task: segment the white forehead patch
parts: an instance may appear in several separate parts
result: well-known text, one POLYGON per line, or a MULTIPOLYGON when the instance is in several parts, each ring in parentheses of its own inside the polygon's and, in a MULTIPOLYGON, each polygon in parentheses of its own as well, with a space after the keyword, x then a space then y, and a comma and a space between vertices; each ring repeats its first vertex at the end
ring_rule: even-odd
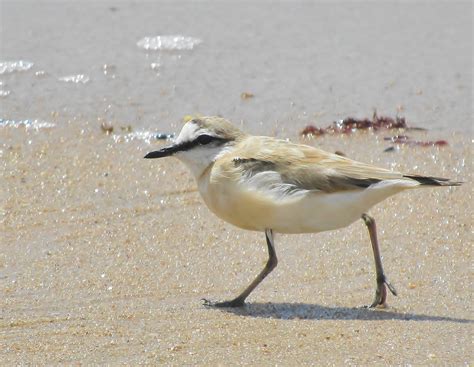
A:
MULTIPOLYGON (((190 149, 177 152, 174 156, 183 162, 190 170, 196 178, 201 176, 205 169, 215 160, 218 155, 225 147, 221 146, 216 146, 212 144, 203 146, 195 145, 190 149)), ((200 127, 198 124, 191 122, 187 122, 183 127, 174 143, 176 145, 194 141, 198 136, 203 134, 214 135, 208 129, 200 127)))
POLYGON ((187 122, 183 127, 181 131, 175 141, 177 144, 188 141, 192 141, 198 137, 196 136, 198 136, 204 133, 208 133, 207 129, 202 129, 198 124, 191 122, 187 122))

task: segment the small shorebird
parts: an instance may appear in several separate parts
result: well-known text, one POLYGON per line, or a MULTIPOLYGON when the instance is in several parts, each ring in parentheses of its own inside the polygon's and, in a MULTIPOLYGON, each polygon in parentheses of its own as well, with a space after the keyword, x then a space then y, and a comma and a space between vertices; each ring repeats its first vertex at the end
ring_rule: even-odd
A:
POLYGON ((274 245, 273 233, 314 233, 346 227, 361 217, 368 229, 374 255, 377 285, 374 299, 369 308, 386 304, 387 288, 396 296, 396 291, 384 274, 377 238, 375 220, 366 213, 371 207, 392 195, 408 189, 429 186, 457 186, 461 183, 441 178, 398 173, 362 163, 312 147, 269 137, 248 135, 221 117, 200 117, 187 122, 172 145, 147 154, 144 158, 158 158, 174 156, 183 162, 196 178, 199 191, 209 209, 220 218, 240 228, 265 232, 269 258, 264 268, 251 284, 235 299, 223 302, 204 301, 206 306, 233 307, 243 306, 246 298, 277 265, 277 258, 274 245))

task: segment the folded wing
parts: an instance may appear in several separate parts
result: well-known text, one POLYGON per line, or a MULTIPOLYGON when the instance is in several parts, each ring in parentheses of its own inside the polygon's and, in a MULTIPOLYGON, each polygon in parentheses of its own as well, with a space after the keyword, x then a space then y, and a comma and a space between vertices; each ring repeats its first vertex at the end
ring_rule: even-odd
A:
POLYGON ((286 192, 301 190, 306 190, 328 192, 362 189, 384 180, 403 179, 403 175, 398 172, 394 172, 358 162, 308 146, 293 144, 286 141, 260 137, 256 137, 247 142, 246 146, 236 151, 233 157, 225 160, 226 168, 222 171, 229 172, 241 181, 258 189, 266 188, 274 190, 278 188, 286 192))

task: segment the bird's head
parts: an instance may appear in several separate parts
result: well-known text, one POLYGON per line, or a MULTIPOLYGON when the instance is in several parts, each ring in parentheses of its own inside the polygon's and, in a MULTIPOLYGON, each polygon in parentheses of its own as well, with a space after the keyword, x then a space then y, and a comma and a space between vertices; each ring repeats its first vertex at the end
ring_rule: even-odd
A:
POLYGON ((186 165, 196 177, 199 177, 210 164, 214 162, 219 155, 232 148, 235 143, 244 138, 245 134, 224 118, 211 116, 207 117, 194 118, 186 123, 172 145, 168 146, 156 151, 147 154, 144 158, 150 159, 174 156, 186 164, 186 165))

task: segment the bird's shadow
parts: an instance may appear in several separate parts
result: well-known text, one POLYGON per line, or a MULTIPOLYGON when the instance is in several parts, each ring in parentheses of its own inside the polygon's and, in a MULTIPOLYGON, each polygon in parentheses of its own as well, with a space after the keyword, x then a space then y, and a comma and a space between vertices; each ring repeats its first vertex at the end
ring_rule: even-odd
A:
POLYGON ((209 308, 225 312, 232 313, 236 315, 260 318, 282 319, 286 320, 299 319, 326 320, 389 320, 412 321, 432 321, 462 323, 474 323, 474 320, 461 318, 410 313, 387 309, 378 309, 339 307, 332 307, 303 303, 256 303, 246 303, 243 307, 231 308, 209 308))

